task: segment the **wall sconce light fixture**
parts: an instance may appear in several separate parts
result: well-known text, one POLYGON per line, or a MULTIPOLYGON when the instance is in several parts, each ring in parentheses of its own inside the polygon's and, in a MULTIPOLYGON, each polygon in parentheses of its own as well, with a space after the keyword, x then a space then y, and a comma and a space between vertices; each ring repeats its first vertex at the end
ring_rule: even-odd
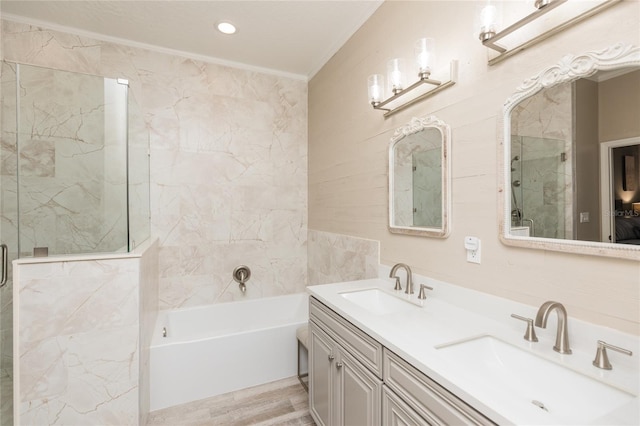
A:
POLYGON ((440 75, 436 75, 437 79, 432 78, 432 73, 435 68, 435 40, 431 38, 421 38, 415 42, 414 49, 418 80, 407 87, 405 63, 403 58, 395 58, 387 61, 387 92, 390 96, 385 99, 384 92, 384 78, 380 73, 368 76, 368 93, 369 101, 373 108, 385 111, 384 116, 386 117, 407 107, 417 102, 433 95, 455 84, 457 77, 457 61, 452 60, 448 69, 440 75))
MULTIPOLYGON (((512 47, 498 44, 500 40, 510 35, 523 27, 560 6, 569 0, 535 0, 534 6, 536 10, 523 18, 499 31, 501 15, 500 9, 496 7, 495 1, 488 0, 480 12, 480 19, 479 38, 483 45, 499 53, 498 55, 488 61, 489 65, 493 65, 509 57, 593 16, 623 0, 603 0, 595 6, 585 10, 584 7, 590 7, 592 2, 582 2, 584 6, 576 6, 578 12, 573 16, 563 17, 557 22, 553 22, 552 26, 541 33, 523 42, 512 47)), ((570 2, 574 5, 578 5, 579 2, 570 2)))

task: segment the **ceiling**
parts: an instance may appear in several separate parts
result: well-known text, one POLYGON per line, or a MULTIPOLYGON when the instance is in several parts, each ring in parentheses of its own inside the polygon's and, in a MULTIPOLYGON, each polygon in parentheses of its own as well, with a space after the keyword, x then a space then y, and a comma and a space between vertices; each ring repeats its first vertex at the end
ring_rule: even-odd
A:
POLYGON ((1 0, 0 10, 4 19, 34 24, 99 39, 143 47, 154 48, 220 63, 304 79, 311 78, 367 19, 382 4, 383 0, 297 0, 293 1, 243 0, 228 1, 208 0, 191 1, 173 0, 138 1, 134 0, 54 0, 1 0), (226 35, 217 31, 216 24, 223 19, 232 22, 238 29, 235 35, 226 35))

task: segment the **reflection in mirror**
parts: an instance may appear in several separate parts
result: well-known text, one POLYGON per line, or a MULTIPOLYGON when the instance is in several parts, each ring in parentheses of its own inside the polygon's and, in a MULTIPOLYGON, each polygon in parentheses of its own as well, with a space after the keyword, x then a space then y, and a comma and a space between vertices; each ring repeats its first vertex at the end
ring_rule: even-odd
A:
POLYGON ((390 232, 439 237, 446 237, 449 233, 447 204, 449 199, 447 192, 449 171, 448 160, 449 127, 434 116, 422 119, 414 118, 408 125, 398 129, 391 141, 389 156, 389 212, 390 232))
POLYGON ((543 90, 519 103, 513 110, 511 117, 511 157, 510 161, 511 181, 511 232, 517 235, 551 238, 573 239, 571 218, 573 177, 572 168, 572 82, 563 84, 543 90))
POLYGON ((566 57, 557 65, 526 81, 516 94, 505 103, 504 166, 505 173, 504 192, 503 240, 509 244, 562 250, 567 245, 595 248, 594 254, 615 255, 617 250, 607 253, 607 249, 640 249, 640 48, 620 44, 601 52, 591 52, 579 57, 566 57))

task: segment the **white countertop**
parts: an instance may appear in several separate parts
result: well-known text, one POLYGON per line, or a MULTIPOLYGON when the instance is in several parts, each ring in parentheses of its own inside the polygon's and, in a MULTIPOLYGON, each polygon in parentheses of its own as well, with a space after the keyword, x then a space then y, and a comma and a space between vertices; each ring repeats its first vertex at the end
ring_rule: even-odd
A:
MULTIPOLYGON (((434 287, 421 306, 411 306, 405 311, 377 315, 341 297, 341 293, 367 289, 379 289, 401 298, 407 297, 402 291, 394 293, 392 279, 373 279, 312 286, 308 287, 309 293, 418 369, 499 424, 621 424, 640 425, 640 404, 638 396, 640 384, 640 371, 639 367, 640 341, 638 337, 574 319, 568 314, 569 338, 573 354, 564 356, 552 350, 556 332, 556 319, 550 318, 546 329, 535 328, 539 341, 534 344, 523 339, 526 323, 510 318, 511 313, 534 319, 538 308, 422 277, 414 276, 415 293, 411 297, 413 304, 420 304, 417 298, 420 282, 434 287), (553 410, 545 411, 532 404, 530 400, 509 389, 475 378, 446 357, 445 353, 437 349, 438 345, 482 335, 490 335, 539 356, 636 396, 631 401, 595 418, 587 418, 577 412, 575 418, 553 415, 553 410), (597 339, 634 351, 632 358, 609 350, 609 357, 614 368, 608 371, 593 367, 597 339)), ((577 395, 582 391, 576 388, 577 395)))

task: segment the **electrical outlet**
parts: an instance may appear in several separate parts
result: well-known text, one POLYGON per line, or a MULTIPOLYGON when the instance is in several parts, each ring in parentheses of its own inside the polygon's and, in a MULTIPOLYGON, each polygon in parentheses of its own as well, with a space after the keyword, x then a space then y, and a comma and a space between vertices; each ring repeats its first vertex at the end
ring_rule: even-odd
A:
POLYGON ((479 238, 467 236, 464 241, 464 245, 467 250, 467 260, 468 262, 480 264, 481 262, 481 242, 479 238))
POLYGON ((580 212, 580 223, 588 223, 590 220, 589 215, 590 217, 589 212, 580 212))
POLYGON ((480 264, 481 262, 481 258, 480 249, 476 249, 478 250, 468 250, 467 253, 467 260, 468 262, 480 264))

